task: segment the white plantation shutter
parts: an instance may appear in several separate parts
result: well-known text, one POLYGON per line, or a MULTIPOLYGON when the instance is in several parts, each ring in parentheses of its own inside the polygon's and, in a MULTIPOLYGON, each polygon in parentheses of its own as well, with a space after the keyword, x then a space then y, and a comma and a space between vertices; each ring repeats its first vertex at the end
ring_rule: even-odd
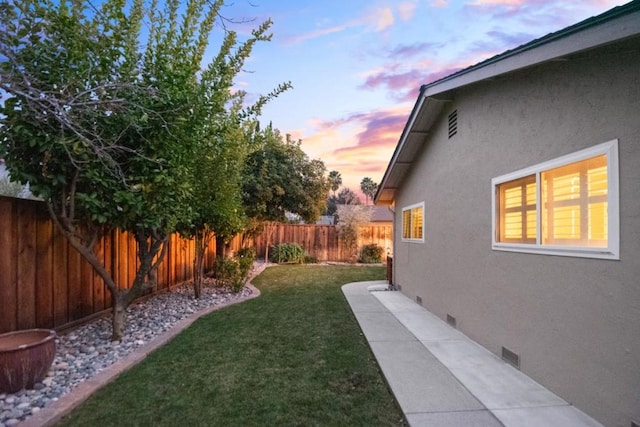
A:
POLYGON ((403 208, 402 215, 402 239, 408 241, 423 241, 424 219, 424 203, 410 206, 403 208))
POLYGON ((605 155, 595 157, 546 171, 541 173, 542 187, 542 244, 600 247, 607 247, 608 213, 607 209, 608 203, 607 160, 605 155))

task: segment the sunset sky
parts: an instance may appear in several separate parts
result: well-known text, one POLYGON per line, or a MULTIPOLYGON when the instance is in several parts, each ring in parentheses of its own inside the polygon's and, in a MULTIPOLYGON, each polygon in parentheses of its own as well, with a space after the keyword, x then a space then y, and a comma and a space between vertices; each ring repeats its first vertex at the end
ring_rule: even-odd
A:
POLYGON ((273 19, 273 40, 256 46, 244 73, 238 79, 235 85, 251 94, 265 94, 283 81, 291 81, 293 88, 269 104, 263 112, 263 123, 270 122, 283 133, 302 140, 302 147, 310 157, 322 159, 329 170, 338 170, 343 178, 343 184, 355 191, 363 177, 368 176, 379 183, 422 85, 512 48, 627 2, 612 0, 418 0, 414 1, 302 0, 237 0, 224 9, 223 14, 235 18, 256 18, 246 28, 255 27, 267 18, 273 19))

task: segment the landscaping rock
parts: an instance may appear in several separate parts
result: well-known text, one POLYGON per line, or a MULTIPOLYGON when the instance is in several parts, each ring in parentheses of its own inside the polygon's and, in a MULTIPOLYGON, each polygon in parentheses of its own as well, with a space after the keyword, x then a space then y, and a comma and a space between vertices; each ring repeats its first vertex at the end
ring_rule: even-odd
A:
POLYGON ((133 304, 127 309, 126 328, 122 341, 111 342, 111 326, 109 318, 100 318, 83 325, 66 334, 60 334, 56 340, 56 355, 51 369, 45 378, 31 390, 22 390, 16 393, 0 393, 0 427, 9 427, 15 425, 71 391, 78 385, 132 352, 142 347, 164 332, 171 328, 178 322, 202 310, 250 295, 252 290, 245 287, 239 294, 233 294, 222 289, 203 286, 201 298, 196 301, 193 297, 193 290, 191 286, 184 285, 165 293, 159 294, 133 304))

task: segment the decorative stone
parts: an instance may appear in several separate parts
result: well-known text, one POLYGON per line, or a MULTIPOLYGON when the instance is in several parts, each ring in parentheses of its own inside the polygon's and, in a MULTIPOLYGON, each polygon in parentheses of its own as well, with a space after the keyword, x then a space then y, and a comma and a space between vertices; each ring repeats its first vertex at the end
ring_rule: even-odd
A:
POLYGON ((37 383, 33 390, 21 390, 15 393, 0 393, 0 427, 12 426, 56 402, 60 398, 97 373, 150 342, 165 331, 170 329, 178 322, 201 310, 232 300, 250 295, 251 291, 247 287, 240 294, 232 294, 210 287, 204 287, 200 300, 194 300, 192 287, 184 285, 169 292, 156 295, 129 307, 127 311, 127 322, 122 341, 111 341, 111 327, 109 318, 99 318, 87 323, 56 339, 56 351, 52 367, 45 372, 45 377, 37 383))

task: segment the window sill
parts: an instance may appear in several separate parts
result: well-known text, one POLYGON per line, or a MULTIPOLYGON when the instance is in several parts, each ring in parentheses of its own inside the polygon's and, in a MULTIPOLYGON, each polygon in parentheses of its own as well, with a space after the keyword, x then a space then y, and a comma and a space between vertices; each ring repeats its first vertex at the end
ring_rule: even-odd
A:
POLYGON ((400 240, 404 243, 424 243, 424 239, 407 239, 403 238, 400 240))
POLYGON ((616 260, 620 260, 619 253, 607 248, 583 248, 569 247, 547 246, 544 247, 532 245, 494 243, 492 246, 492 250, 511 252, 529 253, 533 254, 574 257, 598 259, 616 260))

